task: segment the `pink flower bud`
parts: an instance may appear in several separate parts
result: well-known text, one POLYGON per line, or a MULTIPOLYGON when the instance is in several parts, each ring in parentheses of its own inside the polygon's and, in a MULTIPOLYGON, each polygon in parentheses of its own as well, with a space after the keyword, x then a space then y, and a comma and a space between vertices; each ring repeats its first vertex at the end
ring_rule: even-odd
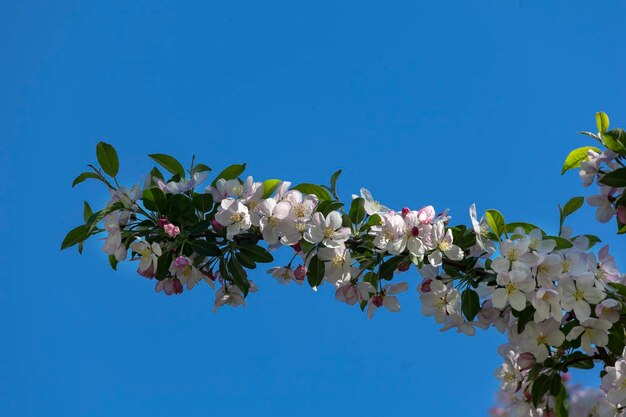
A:
POLYGON ((532 353, 528 352, 525 352, 520 354, 517 360, 518 365, 522 371, 529 369, 536 364, 536 359, 532 353))
POLYGON ((221 225, 219 222, 214 219, 210 221, 214 229, 217 231, 225 229, 225 226, 221 225))
POLYGON ((300 252, 302 251, 301 247, 300 242, 298 242, 295 244, 290 246, 294 249, 295 252, 300 252))
POLYGON ((622 205, 617 209, 617 217, 619 222, 623 224, 626 224, 626 206, 622 205))
POLYGON ((571 376, 568 371, 568 373, 563 373, 561 376, 561 380, 565 383, 569 382, 571 380, 571 376))
POLYGON ((398 265, 397 270, 400 272, 405 272, 410 268, 411 262, 409 261, 403 261, 398 265))
POLYGON ((372 303, 377 307, 381 307, 383 304, 384 297, 380 294, 378 294, 373 297, 372 298, 372 303))
POLYGON ((304 280, 308 271, 305 265, 300 265, 295 269, 294 274, 295 278, 298 280, 304 280))
POLYGON ((171 223, 168 223, 163 226, 165 232, 171 237, 175 237, 179 235, 180 233, 180 228, 171 223))
POLYGON ((177 278, 174 278, 166 280, 163 283, 163 290, 167 296, 168 295, 179 294, 183 292, 183 288, 181 283, 179 279, 177 278))
POLYGON ((410 212, 410 209, 408 207, 404 207, 402 210, 401 214, 404 219, 410 212))
POLYGON ((419 288, 420 290, 420 292, 425 293, 431 292, 431 288, 430 286, 433 280, 431 279, 425 279, 421 284, 419 288))
POLYGON ((431 222, 435 217, 435 212, 433 207, 431 206, 427 206, 422 208, 418 211, 418 221, 422 224, 430 224, 431 222))
POLYGON ((151 264, 150 265, 146 270, 142 271, 139 268, 137 271, 140 275, 146 278, 151 279, 155 277, 156 275, 156 271, 154 270, 154 266, 155 265, 151 264))
POLYGON ((169 223, 168 219, 164 217, 158 219, 158 226, 162 228, 167 224, 169 223))

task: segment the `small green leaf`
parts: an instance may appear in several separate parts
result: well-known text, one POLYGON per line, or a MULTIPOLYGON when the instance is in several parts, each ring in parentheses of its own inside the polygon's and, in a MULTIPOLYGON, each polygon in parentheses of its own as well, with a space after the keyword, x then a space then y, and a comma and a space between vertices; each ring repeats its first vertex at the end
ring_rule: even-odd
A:
POLYGON ((212 169, 206 165, 199 163, 201 164, 194 165, 193 170, 192 168, 191 173, 192 177, 195 173, 204 172, 208 172, 212 171, 212 169))
POLYGON ((506 233, 506 225, 504 217, 500 212, 494 209, 489 209, 491 210, 487 210, 485 216, 489 226, 500 242, 501 236, 506 233))
POLYGON ((405 258, 404 256, 395 256, 382 263, 379 269, 379 277, 386 280, 391 280, 398 266, 405 258))
POLYGON ((113 146, 107 143, 103 142, 99 142, 96 147, 96 153, 97 159, 104 172, 112 177, 116 176, 119 170, 119 162, 117 154, 113 146))
POLYGON ((589 241, 589 246, 586 248, 587 250, 591 248, 596 244, 601 242, 601 239, 598 237, 594 235, 584 234, 586 235, 580 235, 586 237, 589 241))
POLYGON ((582 161, 588 160, 588 155, 587 157, 588 150, 592 150, 598 153, 602 153, 597 147, 591 146, 583 146, 585 147, 578 148, 570 152, 571 153, 567 156, 563 166, 561 174, 563 174, 569 170, 579 167, 582 161))
POLYGON ((330 187, 334 194, 335 193, 336 195, 337 191, 337 183, 338 179, 342 172, 342 170, 340 169, 333 173, 330 179, 330 187))
POLYGON ((142 194, 142 202, 145 208, 151 211, 161 213, 165 211, 167 206, 167 199, 165 195, 161 189, 155 187, 153 188, 145 189, 142 194))
POLYGON ((553 240, 557 243, 556 244, 555 250, 566 249, 573 247, 573 244, 568 240, 560 237, 554 236, 545 236, 544 240, 553 240))
POLYGON ((365 218, 366 214, 364 205, 365 201, 364 199, 359 197, 352 200, 351 206, 350 208, 349 215, 351 222, 355 224, 359 224, 365 218))
POLYGON ((250 269, 254 269, 256 268, 256 264, 252 259, 240 252, 239 252, 235 254, 235 255, 238 261, 246 268, 250 269))
POLYGON ((364 275, 363 280, 365 282, 369 282, 376 290, 378 287, 378 275, 375 273, 370 271, 364 275))
POLYGON ((518 317, 517 328, 518 334, 521 334, 524 330, 526 326, 529 322, 533 320, 535 309, 533 306, 529 305, 523 310, 518 313, 518 317))
POLYGON ((305 194, 312 194, 317 196, 321 201, 326 200, 332 200, 330 193, 324 188, 318 185, 307 183, 303 183, 291 188, 301 192, 305 194))
POLYGON ((602 135, 602 139, 606 147, 615 152, 618 152, 624 154, 626 151, 625 145, 626 143, 626 133, 622 128, 617 128, 606 132, 602 135))
POLYGON ((476 316, 480 310, 480 300, 477 292, 469 288, 465 289, 461 296, 462 306, 462 310, 467 320, 471 322, 476 316))
POLYGON ((241 164, 234 164, 226 168, 216 176, 215 180, 211 183, 213 187, 216 184, 218 179, 228 180, 237 178, 245 171, 246 165, 245 163, 241 164))
POLYGON ((61 250, 68 248, 77 244, 87 239, 90 235, 90 229, 88 225, 80 225, 69 232, 64 239, 61 246, 61 250))
POLYGON ((578 197, 574 197, 569 200, 563 207, 561 211, 562 217, 564 219, 578 210, 583 206, 584 201, 584 197, 580 196, 578 197))
POLYGON ((204 194, 197 193, 193 193, 193 204, 195 208, 201 212, 205 213, 212 210, 214 204, 212 195, 208 193, 202 193, 204 194))
POLYGON ((185 170, 179 161, 173 157, 165 154, 150 154, 148 156, 172 174, 177 175, 181 178, 185 178, 185 170))
POLYGON ((595 116, 596 117, 596 121, 597 127, 599 133, 603 134, 608 130, 609 126, 609 118, 607 114, 603 112, 597 112, 595 116))
POLYGON ((222 256, 222 252, 216 244, 209 242, 205 240, 199 239, 200 240, 191 241, 190 244, 194 252, 202 256, 213 257, 217 257, 222 256))
POLYGON ((309 284, 312 288, 317 287, 322 283, 325 273, 325 266, 323 262, 319 259, 317 255, 314 255, 309 262, 307 276, 307 280, 309 284))
POLYGON ((561 390, 555 398, 554 410, 557 417, 568 417, 569 415, 567 401, 567 391, 564 385, 561 383, 561 390))
POLYGON ((618 188, 622 188, 626 187, 626 168, 620 168, 608 173, 602 177, 599 181, 604 184, 609 186, 618 188))
POLYGON ((115 255, 112 254, 108 256, 109 263, 112 269, 116 271, 117 271, 117 268, 118 262, 115 256, 115 255))
POLYGON ((93 211, 87 201, 84 201, 84 206, 83 217, 85 222, 87 222, 89 218, 93 215, 93 211))
POLYGON ((262 198, 266 199, 270 197, 282 182, 281 180, 277 179, 270 179, 263 182, 263 184, 264 192, 262 198))
POLYGON ((169 276, 169 269, 172 262, 172 251, 165 251, 158 259, 157 268, 155 278, 160 281, 163 280, 169 276))
POLYGON ((520 222, 510 222, 512 223, 507 223, 506 228, 507 232, 510 233, 514 233, 515 229, 519 227, 523 229, 525 233, 529 233, 533 231, 532 230, 536 229, 540 230, 545 236, 545 232, 542 229, 535 225, 530 223, 520 222))
POLYGON ((96 179, 101 180, 100 176, 93 172, 83 172, 75 178, 72 184, 72 188, 78 184, 83 182, 88 179, 96 179))
POLYGON ((228 261, 228 269, 232 277, 235 284, 242 290, 244 297, 246 297, 249 291, 250 285, 247 275, 245 271, 238 260, 234 257, 230 257, 228 261))
POLYGON ((260 246, 256 245, 247 245, 245 246, 241 246, 239 249, 242 253, 258 263, 268 263, 273 262, 274 259, 270 252, 260 246))
POLYGON ((537 377, 534 381, 531 389, 531 393, 532 401, 535 406, 539 405, 541 401, 545 395, 549 390, 551 386, 551 379, 547 374, 542 374, 537 377))

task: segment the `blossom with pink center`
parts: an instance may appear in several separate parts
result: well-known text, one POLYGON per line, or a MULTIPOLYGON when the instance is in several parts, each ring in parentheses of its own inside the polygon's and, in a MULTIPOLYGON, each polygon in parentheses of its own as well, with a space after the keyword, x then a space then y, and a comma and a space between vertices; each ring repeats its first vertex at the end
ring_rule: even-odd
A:
POLYGON ((350 237, 351 233, 350 228, 342 226, 342 216, 336 211, 332 211, 325 217, 321 212, 315 212, 312 216, 307 230, 304 234, 304 239, 311 243, 317 244, 321 243, 330 248, 338 248, 343 246, 345 241, 350 237))
POLYGON ((400 309, 400 304, 396 296, 396 295, 408 291, 408 285, 405 281, 400 283, 389 284, 384 287, 381 293, 375 295, 368 300, 367 317, 368 319, 372 319, 377 308, 384 307, 391 312, 398 312, 400 309))

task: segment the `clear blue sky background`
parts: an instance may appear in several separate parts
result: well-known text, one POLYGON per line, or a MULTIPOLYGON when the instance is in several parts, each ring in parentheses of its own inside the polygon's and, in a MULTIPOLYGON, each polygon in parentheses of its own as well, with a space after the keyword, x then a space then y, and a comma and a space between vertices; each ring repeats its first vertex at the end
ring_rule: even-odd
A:
MULTIPOLYGON (((558 175, 566 152, 589 142, 575 132, 595 129, 594 111, 607 110, 615 125, 626 124, 624 75, 626 48, 621 18, 626 12, 623 2, 489 0, 477 2, 249 2, 217 6, 216 2, 112 1, 3 2, 0 18, 0 220, 0 331, 0 416, 179 416, 232 415, 313 416, 351 413, 361 416, 484 416, 498 384, 491 374, 500 363, 495 348, 504 339, 493 331, 471 338, 451 333, 441 334, 432 320, 421 316, 414 287, 401 298, 401 314, 380 313, 370 323, 359 310, 336 302, 328 288, 316 294, 304 287, 282 287, 262 273, 254 276, 262 291, 249 299, 248 308, 211 313, 212 293, 205 286, 177 298, 153 294, 153 283, 136 275, 132 264, 110 271, 98 240, 86 245, 85 255, 58 251, 64 234, 82 220, 82 199, 100 208, 108 196, 95 182, 71 190, 71 181, 94 157, 98 140, 113 142, 121 156, 123 181, 130 183, 141 178, 152 167, 146 153, 166 152, 188 161, 192 153, 216 169, 244 160, 257 177, 322 182, 337 168, 345 169, 340 186, 345 198, 364 185, 391 207, 449 206, 456 222, 467 222, 467 206, 476 201, 480 211, 497 206, 509 220, 527 220, 554 231, 558 203, 583 192, 576 174, 558 175)), ((617 254, 624 254, 624 241, 614 236, 614 225, 596 225, 587 206, 569 222, 580 232, 601 234, 617 254)), ((418 278, 413 271, 405 276, 414 284, 418 278)))

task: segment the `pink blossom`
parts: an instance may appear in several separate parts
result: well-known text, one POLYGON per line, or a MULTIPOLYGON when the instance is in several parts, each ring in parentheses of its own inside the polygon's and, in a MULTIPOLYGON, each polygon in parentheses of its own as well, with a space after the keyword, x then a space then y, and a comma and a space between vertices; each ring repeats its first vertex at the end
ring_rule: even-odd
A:
POLYGON ((435 212, 434 207, 429 205, 420 209, 418 212, 418 221, 422 224, 430 224, 435 217, 435 212))
POLYGON ((179 235, 180 233, 180 228, 171 223, 168 223, 163 226, 165 232, 171 237, 175 237, 179 235))
POLYGON ((296 280, 304 280, 308 271, 305 265, 300 265, 295 269, 294 273, 296 280))

